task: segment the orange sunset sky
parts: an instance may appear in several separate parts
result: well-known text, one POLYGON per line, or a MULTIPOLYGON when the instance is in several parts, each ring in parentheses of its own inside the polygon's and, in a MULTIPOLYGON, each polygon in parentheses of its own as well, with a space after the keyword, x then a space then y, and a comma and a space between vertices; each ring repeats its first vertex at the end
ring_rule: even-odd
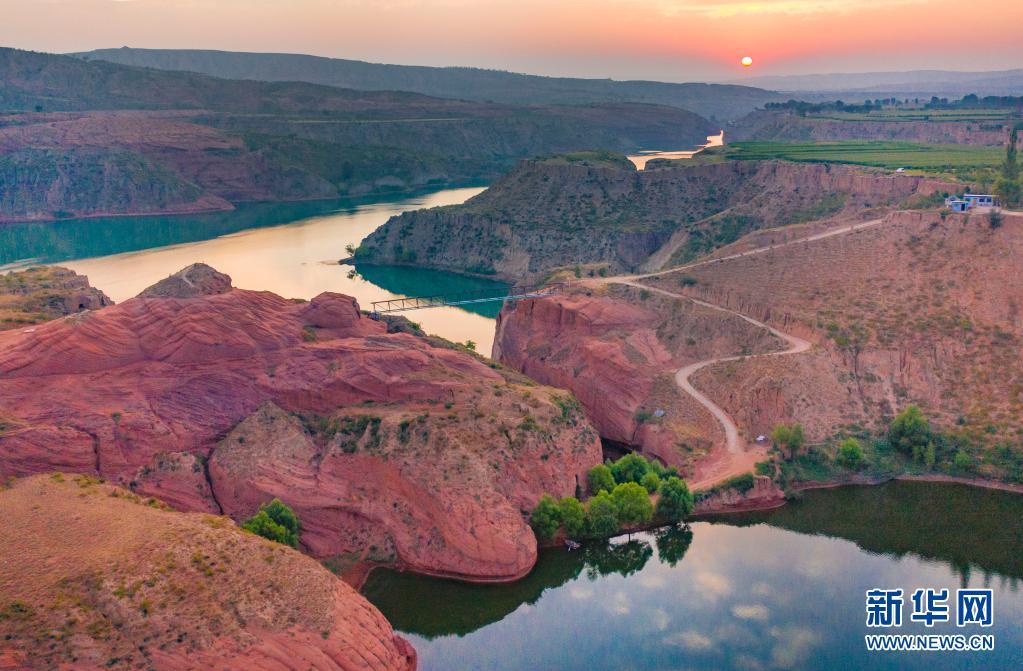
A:
POLYGON ((668 81, 727 80, 763 75, 919 69, 1023 69, 1023 0, 649 0, 0 0, 0 45, 44 51, 63 52, 117 46, 295 52, 402 64, 469 65, 553 75, 659 79, 668 81), (743 71, 738 61, 744 54, 755 57, 755 66, 743 71))

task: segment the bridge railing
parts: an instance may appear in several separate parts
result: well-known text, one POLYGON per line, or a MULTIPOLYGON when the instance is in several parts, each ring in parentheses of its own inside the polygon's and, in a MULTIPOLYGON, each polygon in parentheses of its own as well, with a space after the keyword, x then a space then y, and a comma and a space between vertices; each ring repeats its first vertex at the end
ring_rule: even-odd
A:
POLYGON ((502 292, 486 290, 398 298, 372 302, 371 314, 378 314, 447 306, 454 306, 485 302, 515 300, 543 296, 559 292, 565 285, 558 283, 546 285, 516 285, 502 292))

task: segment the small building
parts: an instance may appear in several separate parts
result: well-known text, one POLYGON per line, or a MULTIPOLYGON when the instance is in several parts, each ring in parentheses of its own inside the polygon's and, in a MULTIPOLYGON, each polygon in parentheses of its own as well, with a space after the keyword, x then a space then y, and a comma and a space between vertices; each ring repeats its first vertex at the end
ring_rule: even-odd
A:
POLYGON ((946 199, 945 204, 952 212, 966 212, 971 208, 971 204, 969 201, 953 197, 951 197, 946 199))
POLYGON ((971 207, 995 207, 996 202, 995 196, 987 194, 966 194, 961 198, 971 203, 971 207))

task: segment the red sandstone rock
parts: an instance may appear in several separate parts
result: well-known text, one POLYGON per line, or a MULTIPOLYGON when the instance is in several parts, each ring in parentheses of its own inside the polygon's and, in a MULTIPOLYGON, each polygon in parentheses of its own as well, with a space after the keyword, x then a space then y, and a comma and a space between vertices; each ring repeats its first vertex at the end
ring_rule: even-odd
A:
POLYGON ((436 345, 410 334, 388 333, 385 324, 362 316, 353 298, 325 293, 304 304, 263 292, 225 290, 215 271, 192 266, 147 294, 106 309, 44 324, 32 331, 0 333, 0 476, 59 470, 96 473, 189 510, 224 511, 242 520, 275 495, 294 507, 304 524, 303 547, 318 557, 367 551, 421 571, 478 580, 509 580, 526 574, 536 559, 535 541, 523 515, 542 494, 573 495, 586 470, 601 460, 598 436, 580 414, 554 403, 563 394, 492 368, 465 351, 436 345), (362 417, 361 430, 337 430, 362 417), (209 458, 210 481, 201 461, 209 458))

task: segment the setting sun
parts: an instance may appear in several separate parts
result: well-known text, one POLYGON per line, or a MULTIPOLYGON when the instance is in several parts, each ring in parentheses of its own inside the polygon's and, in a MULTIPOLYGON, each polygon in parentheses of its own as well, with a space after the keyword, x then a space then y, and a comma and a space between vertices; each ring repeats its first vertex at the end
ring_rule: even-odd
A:
POLYGON ((753 60, 750 56, 746 56, 741 59, 741 65, 744 67, 748 67, 752 66, 753 62, 753 60))

